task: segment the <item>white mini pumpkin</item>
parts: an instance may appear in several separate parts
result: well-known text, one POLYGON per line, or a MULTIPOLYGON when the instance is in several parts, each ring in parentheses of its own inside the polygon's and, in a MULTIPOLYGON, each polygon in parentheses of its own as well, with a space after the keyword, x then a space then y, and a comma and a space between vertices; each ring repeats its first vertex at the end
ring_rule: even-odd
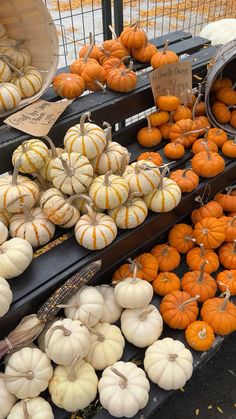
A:
POLYGON ((93 210, 100 213, 104 211, 96 206, 88 195, 84 193, 85 194, 81 194, 81 197, 77 198, 73 201, 74 203, 74 204, 81 214, 83 215, 88 213, 88 207, 89 205, 92 206, 93 210))
POLYGON ((16 402, 16 397, 8 391, 5 381, 3 378, 0 378, 0 407, 1 405, 0 414, 0 419, 5 419, 9 413, 12 408, 12 407, 16 402))
POLYGON ((8 390, 18 398, 21 399, 25 399, 31 397, 36 397, 47 388, 50 379, 53 373, 53 369, 51 363, 46 354, 36 348, 25 347, 12 354, 8 361, 5 371, 5 379, 8 390))
POLYGON ((60 365, 69 366, 73 361, 78 354, 82 359, 87 355, 90 345, 90 335, 87 329, 80 321, 67 318, 54 322, 50 329, 46 332, 45 339, 45 351, 48 357, 56 363, 60 365))
POLYGON ((50 241, 53 236, 55 232, 55 225, 49 221, 42 211, 42 210, 39 206, 28 211, 27 207, 23 206, 23 213, 13 215, 10 224, 10 233, 12 237, 24 238, 26 240, 30 243, 32 247, 37 247, 42 246, 50 241))
POLYGON ((137 193, 131 193, 127 201, 117 208, 108 211, 108 213, 114 220, 118 228, 123 229, 131 229, 136 227, 144 222, 148 214, 148 209, 146 204, 141 197, 136 196, 137 193))
POLYGON ((138 347, 142 348, 150 345, 159 338, 162 332, 163 326, 163 322, 162 317, 159 312, 157 308, 153 305, 149 305, 144 308, 132 309, 128 309, 124 310, 121 316, 121 328, 124 335, 127 341, 138 347))
POLYGON ((37 338, 37 343, 39 347, 39 349, 43 352, 45 352, 45 336, 47 332, 56 321, 60 320, 60 318, 58 317, 56 317, 52 320, 47 322, 45 326, 42 331, 37 338))
POLYGON ((0 246, 0 274, 3 278, 8 279, 18 276, 24 272, 31 262, 33 257, 33 253, 32 246, 26 240, 19 238, 14 238, 7 241, 0 246))
POLYGON ((10 412, 9 417, 8 415, 7 419, 31 419, 29 418, 36 419, 54 419, 54 415, 51 407, 49 403, 41 397, 34 397, 36 398, 25 399, 27 400, 22 400, 14 405, 10 412))
POLYGON ((109 171, 105 175, 101 175, 94 179, 89 189, 89 195, 92 200, 97 207, 104 209, 111 209, 116 208, 123 204, 127 200, 129 192, 129 188, 127 182, 121 177, 117 175, 112 175, 109 171))
POLYGON ((3 43, 0 46, 0 53, 4 54, 14 66, 20 69, 20 68, 30 65, 31 61, 31 55, 28 49, 23 46, 23 42, 21 41, 9 40, 9 42, 3 43))
POLYGON ((79 153, 86 157, 90 160, 94 158, 102 152, 106 145, 106 137, 105 133, 102 128, 97 125, 90 123, 85 123, 85 120, 90 117, 91 113, 87 112, 82 115, 80 119, 80 123, 76 125, 71 127, 66 133, 64 140, 64 147, 68 153, 75 152, 79 153))
POLYGON ((83 360, 74 364, 70 367, 59 366, 55 368, 53 376, 49 384, 49 391, 52 400, 55 405, 69 412, 74 412, 85 408, 95 399, 97 392, 98 379, 94 369, 91 365, 83 360))
POLYGON ((7 63, 3 60, 0 57, 0 83, 4 82, 8 82, 11 78, 11 70, 7 63))
POLYGON ((19 104, 21 100, 21 95, 19 90, 14 84, 5 82, 0 84, 0 113, 3 112, 9 111, 17 107, 19 104))
POLYGON ((160 182, 161 176, 160 171, 156 165, 152 162, 146 161, 140 160, 142 161, 135 162, 128 166, 127 167, 122 177, 127 181, 129 188, 130 192, 139 192, 143 195, 146 195, 152 192, 156 189, 160 182))
POLYGON ((153 343, 146 351, 144 361, 144 367, 150 379, 160 387, 166 390, 176 390, 184 386, 187 380, 189 380, 193 371, 193 360, 191 352, 186 348, 182 342, 169 338, 164 338, 153 343))
POLYGON ((1 245, 7 240, 8 236, 8 229, 5 224, 1 221, 0 222, 0 245, 1 245))
POLYGON ((40 199, 40 206, 45 216, 54 224, 58 225, 62 227, 67 228, 74 226, 78 220, 80 216, 80 214, 76 207, 72 204, 74 197, 72 196, 68 198, 55 188, 50 188, 43 193, 40 199))
POLYGON ((20 68, 20 70, 18 74, 14 73, 11 78, 11 83, 12 83, 16 86, 17 86, 20 91, 22 99, 23 98, 27 98, 32 96, 39 92, 41 88, 43 83, 43 79, 41 74, 40 73, 35 67, 29 66, 25 66, 20 68))
POLYGON ((54 159, 51 168, 51 173, 50 173, 52 181, 55 187, 65 194, 70 195, 85 192, 90 185, 93 179, 93 168, 88 159, 84 156, 78 153, 73 152, 71 153, 65 153, 61 154, 58 158, 54 159))
POLYGON ((9 225, 12 214, 7 211, 6 209, 2 209, 1 211, 0 209, 0 221, 7 227, 9 227, 9 225))
POLYGON ((15 149, 12 155, 12 163, 14 167, 20 159, 19 171, 23 173, 33 173, 38 171, 45 163, 48 156, 49 151, 47 146, 44 142, 40 140, 35 138, 36 139, 32 139, 24 141, 15 149))
POLYGON ((148 404, 150 385, 146 377, 145 373, 142 369, 137 367, 134 363, 119 361, 112 366, 106 368, 103 372, 101 379, 99 380, 98 387, 101 405, 114 417, 132 417, 136 415, 139 410, 144 408, 148 404))
POLYGON ((44 180, 50 182, 52 182, 51 174, 51 170, 54 159, 58 158, 62 153, 65 153, 65 150, 61 148, 57 147, 51 147, 51 150, 48 150, 48 156, 43 166, 39 169, 39 173, 44 180))
POLYGON ((0 277, 0 317, 2 317, 8 312, 10 305, 12 301, 13 295, 9 285, 7 281, 2 277, 0 277))
POLYGON ((117 302, 114 296, 114 288, 106 284, 102 284, 95 287, 99 292, 100 292, 104 299, 104 303, 103 314, 100 320, 100 322, 104 322, 112 324, 116 322, 120 317, 121 315, 122 309, 117 302))
POLYGON ((67 304, 61 307, 65 307, 65 315, 70 319, 79 320, 86 325, 87 323, 91 327, 98 323, 101 318, 103 314, 104 299, 98 290, 91 286, 85 286, 80 290, 68 300, 67 304))
POLYGON ((122 357, 123 352, 125 344, 125 340, 121 333, 121 330, 117 326, 106 323, 97 323, 94 328, 90 328, 91 336, 91 343, 89 351, 85 359, 97 370, 104 370, 107 366, 112 365, 122 357))

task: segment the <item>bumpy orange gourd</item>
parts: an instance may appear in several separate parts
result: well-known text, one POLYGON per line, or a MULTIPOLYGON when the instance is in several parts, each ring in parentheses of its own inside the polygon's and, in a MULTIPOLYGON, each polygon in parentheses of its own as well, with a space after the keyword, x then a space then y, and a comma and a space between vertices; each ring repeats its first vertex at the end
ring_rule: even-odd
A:
POLYGON ((73 74, 81 75, 82 72, 85 67, 85 66, 93 64, 97 64, 97 62, 96 60, 92 58, 88 58, 84 57, 85 58, 80 58, 74 61, 70 66, 70 72, 73 74))
POLYGON ((171 229, 170 229, 168 237, 169 244, 175 248, 178 252, 182 253, 186 253, 194 247, 193 231, 192 227, 186 224, 182 223, 174 225, 171 229))
POLYGON ((212 276, 206 272, 204 272, 204 267, 209 262, 205 261, 200 267, 200 270, 190 271, 184 274, 181 281, 181 286, 183 290, 187 292, 193 297, 198 294, 199 296, 198 302, 203 302, 210 298, 214 297, 216 293, 217 289, 216 282, 212 276))
POLYGON ((124 61, 117 58, 109 58, 111 59, 107 59, 103 64, 103 68, 105 70, 107 77, 110 72, 111 71, 118 68, 119 69, 126 69, 125 64, 122 62, 124 61))
POLYGON ((223 158, 216 152, 214 152, 210 151, 205 142, 204 146, 207 150, 195 154, 191 161, 192 168, 196 174, 205 178, 211 178, 216 176, 224 171, 225 166, 225 162, 223 158))
POLYGON ((236 239, 231 243, 226 243, 221 246, 219 250, 219 259, 221 264, 227 269, 236 269, 236 239))
POLYGON ((125 28, 122 32, 120 36, 120 39, 123 45, 130 50, 140 48, 144 46, 146 44, 147 40, 147 36, 145 32, 141 26, 140 21, 137 21, 135 24, 125 28))
POLYGON ((164 297, 160 305, 160 312, 162 316, 165 323, 169 326, 174 329, 178 329, 182 330, 188 328, 189 324, 196 320, 198 313, 198 307, 196 301, 198 298, 198 296, 192 297, 186 292, 177 290, 171 292, 164 297))
POLYGON ((173 114, 173 118, 175 122, 176 122, 182 119, 191 119, 192 117, 192 113, 190 109, 187 106, 181 105, 180 104, 173 114))
POLYGON ((79 55, 80 58, 84 58, 84 56, 86 56, 88 52, 88 50, 91 50, 89 54, 89 57, 94 59, 97 61, 99 60, 100 54, 100 50, 99 46, 95 45, 94 41, 92 38, 92 33, 89 34, 90 41, 88 45, 84 45, 80 50, 79 55), (91 48, 92 45, 92 50, 91 48))
POLYGON ((83 78, 76 74, 65 73, 61 73, 54 77, 53 82, 53 86, 55 91, 60 97, 69 99, 73 99, 78 97, 81 96, 85 89, 85 83, 83 79, 83 78))
MULTIPOLYGON (((132 263, 126 263, 122 265, 117 269, 116 269, 112 277, 112 283, 114 284, 127 278, 127 277, 131 277, 133 276, 134 268, 134 264, 132 263)), ((142 279, 143 277, 142 271, 139 268, 136 275, 136 277, 142 279)))
POLYGON ((113 39, 111 40, 107 40, 103 42, 101 47, 100 48, 100 53, 99 62, 102 66, 108 59, 113 58, 117 58, 121 60, 123 58, 129 56, 129 50, 122 45, 122 43, 118 40, 113 39))
POLYGON ((191 151, 194 153, 192 154, 196 154, 200 152, 205 151, 205 144, 206 144, 209 150, 214 152, 218 152, 218 146, 212 141, 204 139, 206 138, 201 138, 196 141, 193 143, 191 151))
POLYGON ((91 65, 85 66, 80 76, 84 79, 86 88, 87 89, 91 91, 97 91, 101 90, 105 91, 105 87, 104 87, 106 80, 106 73, 104 69, 101 65, 97 64, 93 64, 91 65))
POLYGON ((236 136, 234 139, 226 141, 223 145, 222 147, 222 151, 225 156, 232 158, 236 158, 236 136))
POLYGON ((156 111, 149 115, 150 121, 152 126, 155 127, 165 123, 168 122, 169 118, 169 112, 165 111, 156 111))
POLYGON ((163 160, 161 156, 158 152, 143 152, 138 156, 137 161, 142 160, 144 160, 149 161, 153 163, 157 166, 159 166, 163 164, 163 160))
POLYGON ((162 65, 169 64, 179 61, 177 54, 172 51, 168 49, 169 41, 166 41, 165 45, 162 51, 158 51, 152 56, 151 60, 151 64, 154 69, 161 67, 162 65))
POLYGON ((174 180, 178 185, 180 188, 182 192, 191 192, 195 189, 196 189, 199 183, 199 176, 192 171, 192 170, 188 168, 189 169, 180 169, 173 171, 170 175, 170 179, 174 180))
POLYGON ((180 256, 177 250, 173 247, 166 244, 159 244, 161 245, 156 245, 151 251, 152 255, 156 257, 158 262, 159 270, 159 271, 163 272, 164 271, 172 271, 178 267, 180 263, 180 256))
POLYGON ((228 138, 226 132, 221 129, 217 128, 210 128, 207 134, 207 140, 210 141, 214 142, 217 146, 221 148, 225 142, 228 138))
POLYGON ((152 57, 157 51, 157 49, 155 45, 151 43, 146 42, 146 44, 141 47, 136 49, 132 49, 131 54, 132 52, 132 57, 136 60, 143 63, 150 63, 152 57))
POLYGON ((169 138, 169 134, 170 130, 173 125, 173 123, 174 122, 170 121, 166 123, 164 123, 158 126, 159 130, 160 129, 163 139, 168 140, 169 138))
POLYGON ((184 156, 185 152, 185 150, 184 146, 177 141, 175 142, 169 143, 165 145, 164 150, 164 155, 168 158, 172 160, 176 160, 180 159, 184 156))
POLYGON ((107 86, 112 90, 123 93, 129 92, 135 89, 137 82, 137 76, 135 72, 130 68, 124 69, 120 68, 116 68, 116 69, 111 70, 107 76, 107 86))
POLYGON ((221 77, 223 78, 218 77, 214 82, 211 88, 211 92, 214 93, 218 91, 220 89, 226 87, 232 87, 232 82, 229 78, 221 77))
POLYGON ((193 131, 193 120, 189 119, 178 120, 175 124, 174 123, 170 129, 169 134, 169 138, 171 142, 175 142, 177 140, 186 148, 192 145, 196 140, 198 136, 198 133, 194 132, 193 131))
POLYGON ((236 307, 233 303, 229 301, 230 293, 226 292, 224 299, 219 297, 215 297, 204 302, 201 311, 201 316, 203 320, 209 324, 213 329, 216 334, 222 335, 226 335, 236 330, 236 307))
POLYGON ((224 87, 220 89, 219 89, 216 94, 218 100, 222 102, 226 105, 236 105, 236 91, 229 87, 224 87))
POLYGON ((194 225, 198 222, 203 218, 213 217, 218 218, 222 216, 223 214, 223 209, 221 205, 217 202, 213 201, 209 201, 209 202, 205 204, 200 196, 195 197, 195 201, 199 202, 201 206, 197 209, 193 210, 191 214, 191 219, 194 225))
POLYGON ((194 228, 193 235, 196 240, 197 244, 201 245, 201 243, 207 248, 213 249, 218 247, 224 242, 225 238, 225 229, 223 224, 219 219, 212 217, 208 217, 210 218, 204 218, 202 219, 196 224, 194 228))
POLYGON ((158 263, 157 258, 156 258, 150 253, 144 253, 135 258, 135 260, 138 264, 138 268, 141 270, 143 279, 150 282, 154 280, 156 278, 158 270, 158 263))
POLYGON ((202 134, 203 133, 212 126, 209 120, 206 116, 197 116, 199 117, 195 117, 193 123, 193 129, 196 130, 202 130, 202 134))
POLYGON ((217 121, 223 124, 229 122, 231 117, 231 114, 228 108, 224 103, 217 101, 212 106, 212 112, 215 117, 217 121))
POLYGON ((236 187, 230 187, 229 189, 228 187, 227 193, 217 193, 214 198, 214 202, 215 201, 222 206, 223 210, 228 212, 232 212, 236 211, 236 196, 234 193, 234 188, 236 187))
POLYGON ((216 271, 219 267, 219 259, 217 255, 213 250, 209 249, 205 249, 204 245, 202 243, 198 246, 200 247, 195 247, 187 253, 186 258, 186 262, 190 269, 190 270, 195 271, 206 261, 208 262, 208 263, 204 265, 204 272, 211 274, 211 273, 216 271))
POLYGON ((203 321, 195 321, 189 325, 185 331, 185 338, 187 342, 190 347, 197 351, 205 352, 211 348, 215 340, 214 330, 212 328, 209 324, 203 321))
POLYGON ((161 295, 159 296, 164 296, 168 294, 173 291, 179 290, 180 288, 180 280, 178 276, 175 273, 171 272, 160 272, 156 277, 152 283, 153 288, 156 294, 161 295))
POLYGON ((153 147, 159 144, 160 143, 162 138, 161 133, 159 129, 155 127, 152 127, 150 121, 149 117, 148 116, 146 117, 148 124, 148 126, 140 129, 137 134, 137 140, 139 144, 140 144, 144 147, 153 147))
POLYGON ((157 96, 156 99, 156 105, 159 110, 164 111, 169 111, 167 112, 175 111, 178 107, 180 103, 180 101, 178 97, 171 95, 164 95, 160 96, 157 96))
POLYGON ((234 217, 227 216, 223 216, 218 219, 222 222, 223 222, 225 229, 225 241, 228 242, 233 242, 236 237, 236 216, 234 217))
POLYGON ((218 286, 221 292, 225 292, 228 286, 228 288, 232 296, 236 295, 236 270, 232 270, 225 270, 221 272, 217 275, 216 280, 218 286))

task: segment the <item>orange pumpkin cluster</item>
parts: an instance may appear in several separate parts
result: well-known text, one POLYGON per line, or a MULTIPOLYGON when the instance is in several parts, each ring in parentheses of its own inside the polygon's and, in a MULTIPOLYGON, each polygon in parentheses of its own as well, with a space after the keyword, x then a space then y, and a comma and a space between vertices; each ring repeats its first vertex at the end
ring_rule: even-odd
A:
MULTIPOLYGON (((236 191, 233 187, 228 189, 226 193, 217 193, 213 200, 205 204, 199 198, 200 206, 191 213, 192 226, 185 223, 176 224, 169 230, 168 243, 155 245, 149 253, 144 253, 134 259, 138 264, 138 276, 152 283, 155 293, 163 297, 160 306, 160 312, 165 323, 171 328, 185 330, 185 337, 189 346, 198 351, 206 351, 214 344, 215 334, 225 335, 236 330, 236 307, 229 299, 236 294, 236 191), (180 278, 175 271, 179 266, 184 257, 189 270, 180 278), (223 294, 216 297, 217 290, 223 294), (196 320, 200 314, 202 320, 196 320), (197 304, 201 303, 201 309, 197 304)), ((115 271, 112 280, 114 284, 131 275, 134 267, 133 263, 123 265, 115 271)))
MULTIPOLYGON (((232 128, 236 128, 236 93, 235 86, 229 78, 223 77, 218 77, 213 84, 211 90, 211 106, 212 112, 217 121, 221 124, 230 124, 232 128)), ((236 156, 236 150, 235 153, 236 156)))

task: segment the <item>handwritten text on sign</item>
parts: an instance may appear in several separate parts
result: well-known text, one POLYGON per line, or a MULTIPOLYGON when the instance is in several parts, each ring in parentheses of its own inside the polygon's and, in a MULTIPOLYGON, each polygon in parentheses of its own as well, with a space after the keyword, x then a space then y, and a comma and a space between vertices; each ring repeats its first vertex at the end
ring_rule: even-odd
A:
POLYGON ((191 64, 188 60, 184 62, 179 62, 165 65, 151 72, 150 75, 151 86, 154 98, 155 100, 157 96, 169 94, 179 97, 182 104, 187 98, 187 90, 192 90, 192 71, 191 64))

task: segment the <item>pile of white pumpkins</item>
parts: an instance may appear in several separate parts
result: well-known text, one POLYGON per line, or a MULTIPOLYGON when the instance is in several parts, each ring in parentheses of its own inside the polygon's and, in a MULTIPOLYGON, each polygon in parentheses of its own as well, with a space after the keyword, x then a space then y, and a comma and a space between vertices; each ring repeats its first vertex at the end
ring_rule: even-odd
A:
POLYGON ((23 99, 31 97, 40 91, 43 84, 43 79, 41 74, 35 67, 31 66, 32 57, 29 50, 24 45, 24 41, 15 40, 8 38, 6 29, 2 23, 0 23, 0 114, 11 110, 17 108, 21 101, 23 99))
POLYGON ((161 388, 166 390, 177 389, 185 385, 186 381, 191 377, 193 369, 193 360, 191 352, 180 341, 167 338, 159 339, 162 333, 163 321, 158 309, 150 303, 153 296, 153 289, 150 283, 136 277, 136 268, 132 277, 126 278, 114 287, 104 284, 96 286, 85 286, 69 299, 66 305, 59 306, 64 309, 65 318, 56 318, 48 323, 37 339, 37 343, 16 350, 5 357, 5 371, 0 378, 0 418, 17 419, 35 418, 40 419, 50 419, 54 417, 51 405, 39 394, 48 388, 53 404, 69 412, 74 412, 85 409, 96 397, 98 392, 101 405, 114 417, 133 417, 141 409, 147 405, 149 398, 150 383, 147 377, 161 388), (144 370, 132 362, 121 361, 126 340, 139 348, 146 348, 144 360, 144 370), (103 371, 100 380, 95 371, 103 371), (120 319, 120 328, 113 324, 120 319))

